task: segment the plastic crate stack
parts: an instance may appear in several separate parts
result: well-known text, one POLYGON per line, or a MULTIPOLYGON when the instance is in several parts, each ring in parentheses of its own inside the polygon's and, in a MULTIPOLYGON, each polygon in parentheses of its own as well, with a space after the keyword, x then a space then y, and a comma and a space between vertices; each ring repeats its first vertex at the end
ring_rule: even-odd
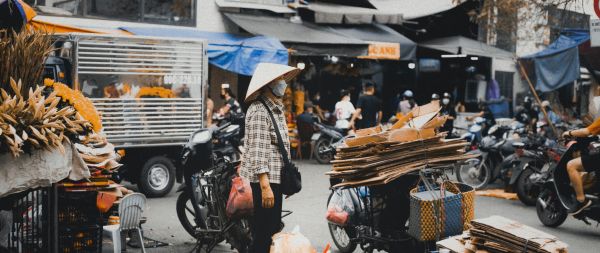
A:
POLYGON ((68 192, 62 191, 59 193, 58 206, 58 212, 57 214, 59 235, 58 236, 58 251, 63 253, 96 252, 102 252, 102 217, 100 212, 96 206, 96 202, 97 192, 93 191, 85 192, 68 192))

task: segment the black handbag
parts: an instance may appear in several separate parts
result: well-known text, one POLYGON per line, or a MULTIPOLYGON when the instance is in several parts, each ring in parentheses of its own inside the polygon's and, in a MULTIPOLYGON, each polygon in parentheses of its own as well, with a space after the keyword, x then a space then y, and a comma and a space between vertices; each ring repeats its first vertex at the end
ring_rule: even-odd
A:
POLYGON ((260 102, 264 105, 267 110, 269 114, 277 137, 279 153, 281 154, 284 164, 283 168, 281 170, 281 182, 280 186, 282 194, 289 196, 297 193, 301 191, 302 187, 301 179, 301 175, 296 165, 291 162, 288 156, 277 124, 273 114, 267 105, 263 98, 259 98, 260 102))

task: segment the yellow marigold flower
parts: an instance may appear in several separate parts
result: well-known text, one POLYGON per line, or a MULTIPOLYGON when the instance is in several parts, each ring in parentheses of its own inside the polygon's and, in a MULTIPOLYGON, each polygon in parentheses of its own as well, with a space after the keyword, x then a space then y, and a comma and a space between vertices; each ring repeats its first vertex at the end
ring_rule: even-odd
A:
POLYGON ((44 79, 44 85, 48 87, 52 87, 57 96, 62 98, 62 101, 67 102, 75 108, 75 109, 83 118, 91 123, 94 131, 99 133, 102 128, 101 117, 93 104, 91 100, 84 96, 80 91, 71 89, 66 85, 62 83, 54 81, 50 79, 44 79))

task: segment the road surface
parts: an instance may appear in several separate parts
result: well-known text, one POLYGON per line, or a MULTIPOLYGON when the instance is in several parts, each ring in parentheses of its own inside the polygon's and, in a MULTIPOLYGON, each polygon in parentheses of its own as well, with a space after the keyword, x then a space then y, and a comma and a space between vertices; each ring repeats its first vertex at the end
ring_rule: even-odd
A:
MULTIPOLYGON (((284 219, 286 226, 285 230, 292 230, 295 226, 299 226, 301 233, 307 236, 320 253, 329 242, 333 245, 325 218, 326 202, 329 193, 328 188, 329 184, 328 178, 323 174, 331 168, 326 165, 319 165, 313 161, 303 161, 298 162, 303 178, 303 188, 302 192, 284 201, 284 209, 295 212, 284 219)), ((595 225, 589 226, 580 221, 570 218, 561 227, 554 229, 544 227, 538 220, 534 207, 526 207, 518 201, 507 200, 484 197, 476 197, 476 217, 487 217, 493 215, 500 215, 515 220, 557 236, 563 241, 569 244, 569 252, 582 253, 600 253, 600 228, 595 225)), ((175 210, 175 204, 177 196, 177 192, 172 192, 166 197, 148 200, 148 208, 144 214, 148 218, 148 222, 144 225, 145 235, 153 239, 173 244, 169 246, 153 249, 149 249, 148 252, 189 252, 193 247, 195 241, 184 231, 177 218, 175 210)), ((223 243, 213 252, 232 252, 227 245, 223 243)), ((105 239, 104 252, 110 252, 110 244, 105 239)))

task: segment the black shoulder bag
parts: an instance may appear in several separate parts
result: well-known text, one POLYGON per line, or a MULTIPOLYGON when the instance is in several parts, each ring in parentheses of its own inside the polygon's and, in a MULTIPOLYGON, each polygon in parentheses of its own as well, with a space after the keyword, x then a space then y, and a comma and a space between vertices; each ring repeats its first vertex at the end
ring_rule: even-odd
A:
POLYGON ((277 138, 278 144, 278 148, 281 155, 284 163, 283 168, 281 168, 281 183, 280 185, 282 194, 289 196, 297 193, 301 191, 302 186, 301 179, 301 175, 296 165, 291 162, 287 154, 288 154, 284 146, 284 143, 276 121, 272 112, 267 105, 263 98, 260 98, 259 100, 267 110, 270 116, 277 138))

